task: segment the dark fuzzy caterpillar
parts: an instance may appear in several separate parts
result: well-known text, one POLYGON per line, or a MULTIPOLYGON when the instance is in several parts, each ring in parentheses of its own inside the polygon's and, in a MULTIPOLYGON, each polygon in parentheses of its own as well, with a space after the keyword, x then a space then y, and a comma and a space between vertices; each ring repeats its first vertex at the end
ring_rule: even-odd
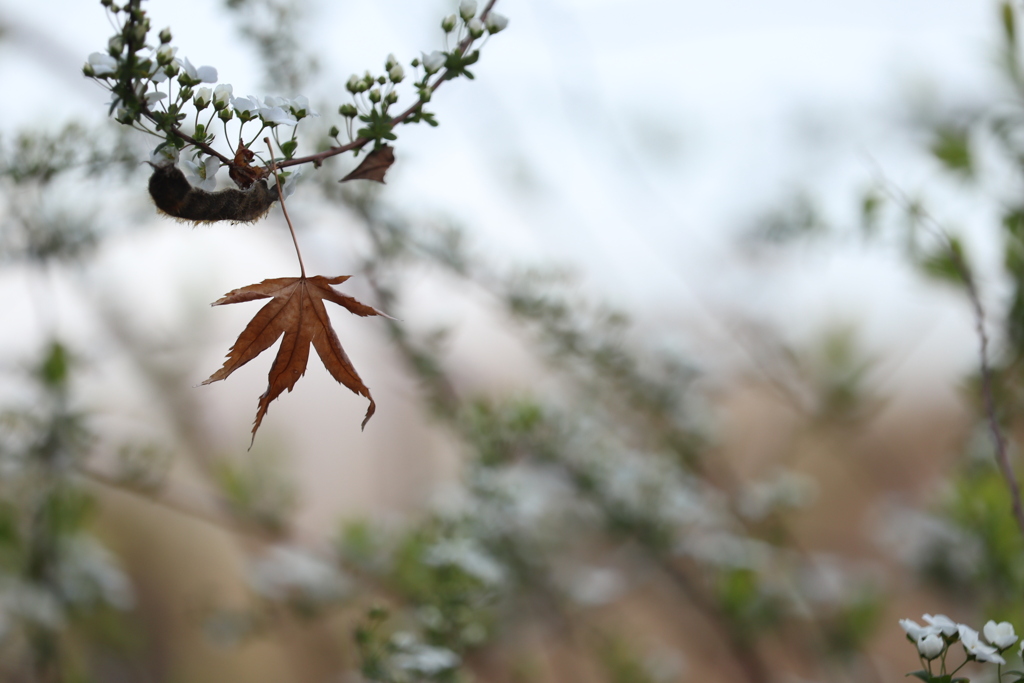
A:
POLYGON ((252 222, 264 217, 278 197, 277 187, 269 188, 265 180, 257 180, 248 190, 228 189, 211 193, 192 186, 178 168, 171 163, 155 166, 149 181, 149 192, 159 210, 173 217, 194 222, 212 222, 219 221, 252 222))

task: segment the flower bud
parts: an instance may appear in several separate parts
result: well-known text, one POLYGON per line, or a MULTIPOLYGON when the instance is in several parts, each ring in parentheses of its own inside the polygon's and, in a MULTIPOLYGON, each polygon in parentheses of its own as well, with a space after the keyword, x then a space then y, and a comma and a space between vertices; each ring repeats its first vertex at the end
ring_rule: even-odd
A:
POLYGON ((398 93, 392 91, 387 94, 385 98, 385 102, 390 105, 395 104, 398 99, 398 93))
POLYGON ((234 115, 234 110, 226 108, 219 112, 218 116, 221 120, 226 122, 231 120, 234 115))
POLYGON ((162 44, 156 53, 157 63, 162 66, 165 66, 169 64, 173 61, 177 48, 173 47, 168 44, 162 44))
POLYGON ((388 76, 392 83, 400 83, 404 78, 404 71, 403 67, 399 64, 395 64, 389 71, 388 76))
POLYGON ((229 84, 220 84, 214 89, 213 100, 215 109, 220 110, 225 109, 228 105, 233 93, 233 87, 229 84))
POLYGON ((346 84, 346 88, 349 92, 354 94, 360 91, 360 88, 362 83, 362 79, 353 74, 348 80, 346 84))
POLYGON ((945 649, 945 644, 942 638, 938 635, 933 633, 929 633, 918 638, 917 645, 919 652, 925 659, 932 660, 938 657, 945 649))
POLYGON ((124 48, 124 43, 122 37, 119 35, 114 35, 108 42, 108 50, 109 54, 116 57, 122 53, 124 48))
POLYGON ((428 55, 424 54, 423 59, 423 64, 424 68, 428 74, 433 74, 439 71, 444 66, 448 56, 444 53, 439 51, 433 51, 428 55))
POLYGON ((96 52, 89 55, 88 60, 88 65, 95 76, 105 76, 114 74, 117 71, 118 63, 116 59, 110 55, 96 52))
POLYGON ((477 2, 474 0, 462 0, 459 7, 459 13, 464 22, 469 22, 476 15, 477 7, 477 2))
POLYGON ((159 34, 159 38, 162 44, 169 44, 172 40, 172 34, 169 28, 164 28, 159 34))
POLYGON ((385 65, 385 70, 389 71, 395 66, 399 64, 398 60, 394 57, 393 53, 390 53, 387 58, 385 65))
POLYGON ((489 33, 492 34, 498 33, 506 28, 508 24, 508 18, 503 15, 494 12, 490 12, 486 18, 485 25, 489 33))
POLYGON ((380 102, 381 98, 381 93, 379 88, 373 88, 369 93, 368 97, 371 102, 376 103, 380 102))
POLYGON ((479 38, 484 34, 485 30, 483 23, 478 18, 473 18, 467 22, 466 26, 471 36, 475 39, 479 38))
POLYGON ((200 87, 196 92, 193 101, 196 109, 200 111, 206 108, 211 102, 213 98, 213 91, 208 87, 200 87))
POLYGON ((339 114, 347 118, 353 118, 358 115, 358 111, 354 105, 350 104, 344 104, 339 107, 339 114))
POLYGON ((441 27, 445 33, 449 33, 454 30, 457 22, 457 17, 454 13, 443 19, 441 23, 441 27))
POLYGON ((376 82, 380 85, 385 85, 387 81, 387 79, 384 75, 380 75, 382 76, 377 77, 376 82))
POLYGON ((193 91, 192 87, 185 86, 180 89, 179 93, 179 97, 184 101, 191 99, 193 95, 193 91))
POLYGON ((340 134, 340 130, 335 126, 333 126, 329 129, 328 133, 329 137, 335 138, 340 134))

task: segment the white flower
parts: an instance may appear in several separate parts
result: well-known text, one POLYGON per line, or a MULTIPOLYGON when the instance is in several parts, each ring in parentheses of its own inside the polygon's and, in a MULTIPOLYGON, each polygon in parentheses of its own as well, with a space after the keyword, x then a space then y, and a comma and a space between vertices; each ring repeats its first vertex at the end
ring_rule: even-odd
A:
POLYGON ((216 109, 222 109, 227 106, 231 98, 233 91, 231 84, 220 84, 214 89, 213 100, 216 109))
POLYGON ((319 113, 312 109, 310 105, 307 96, 301 95, 288 101, 287 105, 292 113, 298 120, 307 116, 312 117, 320 117, 319 113))
POLYGON ((923 627, 913 620, 907 619, 900 619, 899 623, 901 627, 913 640, 917 641, 926 635, 937 634, 941 632, 933 626, 923 627))
POLYGON ((467 574, 476 578, 486 585, 497 585, 505 580, 505 570, 503 566, 483 549, 477 542, 471 539, 451 539, 441 541, 429 548, 425 554, 423 562, 430 566, 453 566, 457 567, 467 574))
POLYGON ((150 163, 156 166, 174 164, 178 162, 178 150, 174 147, 170 145, 163 145, 154 150, 150 158, 150 163))
POLYGON ((247 97, 231 98, 231 105, 236 111, 245 112, 254 116, 258 113, 261 107, 258 99, 252 96, 247 97))
POLYGON ((296 125, 297 119, 290 113, 285 111, 283 107, 279 106, 273 106, 269 107, 261 107, 259 110, 259 115, 264 122, 273 125, 282 125, 291 126, 296 125))
POLYGON ((390 69, 388 74, 390 79, 393 83, 397 83, 401 82, 404 78, 404 69, 400 64, 396 64, 390 69))
POLYGON ((474 38, 478 38, 482 36, 485 30, 484 25, 478 18, 473 18, 468 21, 466 25, 470 35, 474 38))
POLYGON ((940 630, 944 636, 949 637, 955 634, 961 626, 944 615, 937 615, 933 616, 925 613, 922 617, 923 620, 932 626, 940 630))
POLYGON ((462 0, 459 7, 459 13, 463 20, 467 22, 471 20, 475 16, 477 9, 477 2, 474 0, 462 0))
POLYGON ((508 18, 496 12, 489 12, 485 22, 487 30, 492 34, 497 33, 506 28, 508 24, 508 18))
POLYGON ((393 641, 404 651, 394 655, 393 662, 398 668, 408 671, 413 671, 424 675, 431 676, 445 670, 454 668, 461 662, 460 657, 454 652, 448 649, 412 642, 408 642, 409 636, 399 639, 397 634, 393 641))
POLYGON ((163 67, 158 64, 154 64, 154 69, 150 76, 150 78, 153 82, 158 84, 166 81, 168 77, 164 67, 163 67))
POLYGON ((115 73, 118 63, 116 59, 108 54, 96 52, 89 54, 88 61, 89 65, 96 76, 103 76, 115 73))
POLYGON ((145 95, 146 102, 147 106, 151 107, 155 103, 160 100, 166 97, 165 93, 161 92, 153 91, 155 92, 150 92, 145 95))
POLYGON ((220 167, 221 162, 217 157, 209 156, 200 164, 188 160, 184 160, 180 163, 185 167, 187 180, 192 186, 209 192, 215 190, 216 186, 216 174, 220 167))
POLYGON ((331 564, 305 551, 287 546, 275 546, 261 558, 250 565, 247 575, 250 586, 258 593, 272 599, 283 599, 290 596, 299 596, 319 602, 329 602, 341 597, 348 591, 348 583, 345 577, 331 564))
POLYGON ((302 171, 292 171, 283 182, 282 190, 283 198, 289 198, 294 191, 298 180, 302 176, 302 171))
POLYGON ((991 662, 1001 664, 1006 664, 1005 660, 998 654, 995 648, 986 645, 980 642, 978 632, 964 625, 960 624, 958 630, 965 652, 969 657, 973 657, 977 660, 983 662, 991 662))
POLYGON ((213 96, 213 92, 211 88, 203 86, 199 88, 195 93, 193 100, 197 109, 201 110, 208 106, 212 100, 213 96))
POLYGON ((945 643, 939 635, 935 634, 926 634, 917 639, 917 645, 919 653, 927 659, 932 660, 939 656, 945 650, 945 643))
POLYGON ((209 66, 194 67, 187 57, 179 61, 179 64, 189 78, 203 82, 210 83, 214 83, 218 80, 218 76, 216 68, 209 66))
POLYGON ((169 64, 173 61, 178 48, 172 46, 168 44, 163 44, 156 52, 156 60, 158 65, 163 66, 169 64))
POLYGON ((1006 649, 1013 645, 1018 639, 1015 634, 1013 625, 1008 622, 997 623, 990 619, 983 628, 983 632, 986 639, 989 643, 1001 651, 1006 649))
POLYGON ((429 74, 435 73, 443 67, 447 59, 447 55, 445 53, 434 50, 429 55, 423 54, 422 62, 425 70, 429 74))

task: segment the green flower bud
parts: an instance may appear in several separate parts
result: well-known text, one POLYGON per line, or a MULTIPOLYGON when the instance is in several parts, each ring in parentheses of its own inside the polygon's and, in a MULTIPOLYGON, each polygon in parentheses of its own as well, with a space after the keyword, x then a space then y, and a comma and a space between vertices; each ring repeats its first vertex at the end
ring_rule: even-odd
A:
POLYGON ((485 28, 482 22, 477 18, 473 18, 468 21, 466 25, 471 36, 475 39, 479 38, 484 34, 485 28))
POLYGON ((393 91, 389 93, 385 98, 385 102, 390 105, 396 103, 398 99, 398 94, 393 91))
POLYGON ((329 136, 330 137, 335 138, 339 135, 340 131, 339 130, 336 126, 332 126, 328 132, 329 136))
POLYGON ((344 104, 339 107, 339 114, 347 118, 353 118, 358 115, 358 111, 354 105, 350 104, 344 104))
POLYGON ((108 42, 108 52, 113 56, 119 56, 123 51, 125 45, 121 36, 112 36, 108 42))
POLYGON ((381 93, 379 88, 373 88, 369 93, 368 97, 371 102, 376 103, 380 102, 381 98, 381 93))
POLYGON ((169 28, 164 28, 159 34, 159 38, 162 44, 169 44, 172 40, 172 34, 169 28))
POLYGON ((455 14, 451 14, 443 19, 441 23, 441 27, 445 33, 449 33, 454 30, 457 22, 457 18, 455 14))

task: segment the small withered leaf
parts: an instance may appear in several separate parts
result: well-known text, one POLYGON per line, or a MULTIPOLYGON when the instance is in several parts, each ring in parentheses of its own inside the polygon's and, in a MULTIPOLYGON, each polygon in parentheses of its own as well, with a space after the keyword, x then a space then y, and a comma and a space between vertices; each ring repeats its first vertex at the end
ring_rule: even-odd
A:
POLYGON ((375 411, 375 405, 369 390, 362 381, 341 345, 328 317, 324 300, 333 302, 360 316, 386 315, 336 291, 331 286, 346 281, 350 276, 325 277, 315 276, 270 279, 231 291, 211 305, 232 304, 266 298, 272 298, 254 316, 232 346, 222 367, 202 384, 206 384, 227 378, 231 373, 263 352, 285 335, 269 373, 269 387, 259 398, 258 409, 252 430, 253 440, 270 403, 286 390, 291 391, 306 369, 311 344, 332 376, 352 391, 367 398, 370 402, 362 426, 366 424, 375 411))
POLYGON ((358 179, 364 179, 376 181, 385 184, 384 176, 395 160, 393 148, 387 144, 369 153, 362 162, 351 172, 338 182, 343 182, 358 179))

